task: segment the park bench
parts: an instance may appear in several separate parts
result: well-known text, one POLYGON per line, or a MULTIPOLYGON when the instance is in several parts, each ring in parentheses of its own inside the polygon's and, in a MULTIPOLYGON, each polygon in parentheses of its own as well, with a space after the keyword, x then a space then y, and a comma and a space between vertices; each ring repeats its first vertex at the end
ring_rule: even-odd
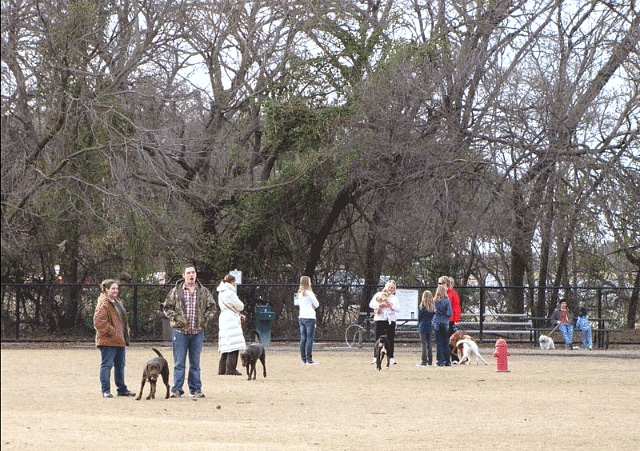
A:
POLYGON ((418 337, 418 323, 417 319, 398 319, 396 322, 396 336, 406 334, 414 334, 418 337))
POLYGON ((531 342, 531 337, 533 325, 531 318, 524 314, 492 314, 486 313, 482 316, 478 313, 465 313, 461 315, 461 320, 458 324, 459 329, 465 332, 481 343, 493 341, 499 338, 504 338, 509 341, 522 342, 522 343, 531 342))
MULTIPOLYGON (((513 341, 524 342, 531 342, 532 321, 526 315, 520 314, 485 314, 482 320, 479 314, 467 313, 461 315, 461 320, 458 324, 459 328, 470 335, 480 343, 494 341, 498 338, 508 338, 513 341)), ((398 319, 396 323, 396 336, 401 336, 405 334, 412 334, 417 335, 417 319, 398 319)))
MULTIPOLYGON (((611 333, 622 332, 622 329, 613 326, 617 325, 618 320, 609 318, 590 318, 593 346, 599 349, 609 349, 611 333)), ((532 327, 532 345, 537 347, 538 339, 541 333, 548 335, 553 330, 555 326, 549 318, 541 317, 530 317, 535 327, 532 327)), ((556 344, 563 343, 561 335, 555 328, 553 337, 556 344)), ((574 345, 576 342, 577 334, 582 334, 582 329, 574 328, 574 345)), ((582 343, 581 340, 577 342, 582 343)))
MULTIPOLYGON (((532 317, 526 314, 491 314, 487 313, 482 316, 478 313, 463 313, 458 324, 459 328, 471 336, 480 343, 494 342, 499 338, 505 338, 508 342, 523 343, 528 343, 533 347, 537 347, 540 334, 548 334, 554 329, 550 319, 545 317, 532 317)), ((616 320, 599 318, 590 319, 592 330, 594 347, 600 349, 608 349, 610 341, 610 334, 622 331, 612 326, 616 320)), ((405 340, 418 340, 417 319, 398 319, 396 323, 396 338, 405 340)), ((555 343, 563 342, 556 328, 554 338, 555 343)), ((367 330, 372 331, 373 323, 369 317, 367 321, 367 330)), ((580 329, 574 329, 574 344, 577 333, 581 333, 580 329)))

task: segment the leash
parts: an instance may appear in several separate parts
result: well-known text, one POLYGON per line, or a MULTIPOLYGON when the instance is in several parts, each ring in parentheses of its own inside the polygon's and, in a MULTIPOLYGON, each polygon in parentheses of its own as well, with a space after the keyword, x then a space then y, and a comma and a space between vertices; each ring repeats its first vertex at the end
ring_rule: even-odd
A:
POLYGON ((452 334, 459 331, 465 333, 463 334, 467 334, 463 327, 458 324, 457 326, 454 325, 452 334))
POLYGON ((549 336, 558 328, 559 324, 557 324, 548 334, 549 336))

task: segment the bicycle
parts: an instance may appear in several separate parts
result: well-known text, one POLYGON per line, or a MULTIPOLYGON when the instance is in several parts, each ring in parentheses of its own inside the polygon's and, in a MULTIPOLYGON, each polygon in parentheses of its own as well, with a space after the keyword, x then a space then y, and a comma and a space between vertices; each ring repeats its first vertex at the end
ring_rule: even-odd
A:
POLYGON ((351 348, 357 344, 357 347, 362 348, 363 344, 367 337, 367 331, 362 325, 358 324, 352 324, 347 327, 345 334, 345 341, 348 347, 351 348))

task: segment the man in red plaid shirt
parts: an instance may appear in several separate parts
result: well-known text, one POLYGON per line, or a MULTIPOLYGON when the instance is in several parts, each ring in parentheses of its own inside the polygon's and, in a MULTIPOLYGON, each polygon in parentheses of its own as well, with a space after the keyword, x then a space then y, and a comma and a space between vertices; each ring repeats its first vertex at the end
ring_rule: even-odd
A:
POLYGON ((185 376, 187 354, 189 359, 188 385, 191 397, 200 398, 205 396, 203 392, 200 371, 200 357, 204 343, 204 331, 215 310, 215 301, 210 291, 197 281, 197 273, 194 265, 187 265, 184 269, 183 277, 168 294, 163 305, 163 311, 171 323, 173 329, 172 336, 172 341, 174 365, 174 383, 171 398, 180 398, 184 393, 183 387, 185 376))

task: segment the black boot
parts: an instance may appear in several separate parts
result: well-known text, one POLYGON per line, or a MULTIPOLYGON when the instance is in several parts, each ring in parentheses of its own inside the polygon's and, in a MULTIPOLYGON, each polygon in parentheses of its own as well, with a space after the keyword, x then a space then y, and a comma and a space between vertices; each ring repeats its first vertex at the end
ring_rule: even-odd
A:
POLYGON ((228 353, 228 356, 226 360, 226 375, 241 375, 241 373, 236 369, 239 352, 238 350, 228 353))
POLYGON ((222 353, 219 360, 219 364, 218 375, 224 375, 226 374, 227 364, 227 359, 228 353, 222 353))

